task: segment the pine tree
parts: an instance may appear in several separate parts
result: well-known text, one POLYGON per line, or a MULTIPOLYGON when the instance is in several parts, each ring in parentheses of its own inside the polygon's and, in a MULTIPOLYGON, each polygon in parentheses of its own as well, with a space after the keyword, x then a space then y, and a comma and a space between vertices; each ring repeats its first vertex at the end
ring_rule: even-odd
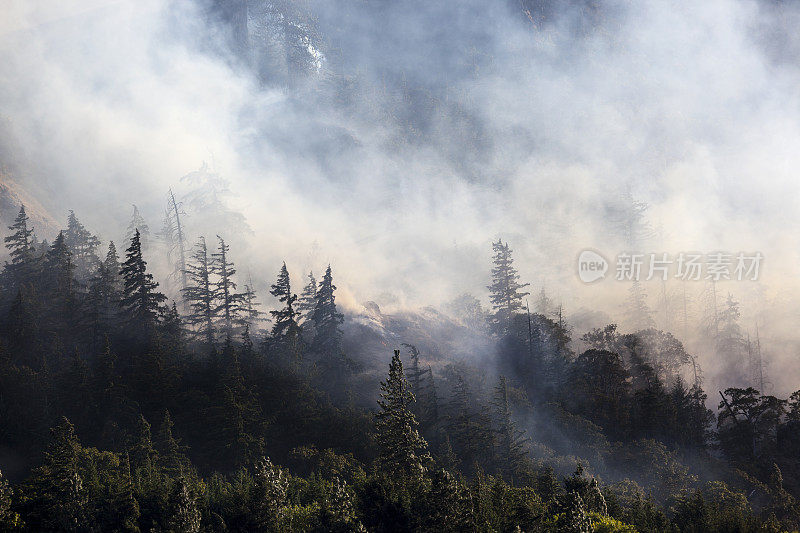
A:
POLYGON ((298 313, 301 318, 301 323, 304 328, 308 326, 313 326, 313 316, 316 305, 316 299, 318 286, 317 281, 312 271, 310 271, 308 277, 308 281, 301 294, 297 306, 298 313))
POLYGON ((153 280, 153 276, 146 269, 146 263, 142 256, 140 233, 136 230, 126 254, 127 258, 121 268, 121 274, 124 280, 123 296, 121 304, 131 325, 140 331, 151 331, 157 321, 160 305, 166 300, 166 296, 156 291, 158 283, 153 280))
POLYGON ((181 476, 176 484, 170 497, 170 517, 168 522, 169 530, 182 533, 199 533, 201 524, 201 514, 195 497, 191 492, 185 479, 181 476))
POLYGON ((514 314, 521 310, 523 298, 530 293, 519 291, 530 284, 519 284, 519 276, 516 269, 513 265, 512 252, 508 245, 499 240, 492 244, 494 255, 493 260, 494 266, 492 270, 492 283, 488 288, 490 292, 490 298, 494 311, 493 323, 499 333, 506 333, 510 331, 514 314))
POLYGON ((418 431, 418 422, 409 408, 414 401, 414 395, 410 390, 404 374, 399 350, 395 350, 391 361, 387 380, 381 383, 381 393, 378 401, 379 411, 375 415, 380 466, 388 473, 398 474, 407 478, 419 478, 424 472, 431 459, 427 451, 427 444, 418 431))
POLYGON ((251 332, 256 332, 258 329, 258 324, 264 321, 264 312, 260 310, 261 305, 257 298, 252 279, 249 278, 247 283, 243 292, 242 305, 242 317, 240 321, 245 331, 248 337, 250 336, 251 332))
POLYGON ((640 331, 656 327, 653 319, 651 310, 647 304, 647 297, 644 289, 638 280, 634 280, 629 290, 629 295, 625 305, 625 316, 627 324, 632 331, 640 331))
POLYGON ((718 357, 725 362, 729 371, 735 374, 734 378, 737 383, 745 384, 750 381, 747 352, 747 344, 739 323, 740 315, 739 302, 730 294, 728 294, 725 304, 718 318, 718 332, 716 336, 716 349, 718 357))
POLYGON ((410 369, 407 373, 407 379, 415 398, 412 409, 419 422, 423 434, 432 446, 434 450, 438 449, 439 438, 438 401, 433 375, 430 366, 422 368, 420 364, 420 354, 416 346, 404 344, 407 348, 411 361, 410 369))
POLYGON ((29 228, 29 220, 23 204, 14 222, 9 228, 12 232, 12 234, 4 238, 5 245, 9 252, 11 259, 11 263, 5 266, 6 271, 11 275, 11 281, 15 287, 27 282, 31 281, 35 259, 34 236, 34 232, 33 228, 29 228))
POLYGON ((46 284, 47 288, 55 293, 68 293, 74 291, 74 273, 75 267, 72 259, 72 255, 65 243, 64 232, 60 232, 45 256, 45 266, 46 284))
POLYGON ((582 498, 577 492, 573 491, 567 494, 565 505, 564 503, 565 510, 563 518, 563 526, 558 530, 566 533, 590 533, 592 529, 591 523, 586 513, 582 498))
POLYGON ((232 469, 239 465, 249 463, 262 452, 262 442, 253 435, 259 434, 262 418, 258 402, 244 379, 237 351, 231 341, 227 339, 222 353, 223 373, 214 394, 214 403, 207 418, 212 428, 206 437, 213 446, 215 463, 223 470, 232 469))
POLYGON ((141 215, 137 206, 134 203, 133 207, 133 211, 131 220, 125 234, 125 241, 130 242, 138 231, 139 234, 139 238, 142 249, 146 249, 149 245, 150 233, 149 227, 141 215))
POLYGON ((217 236, 219 243, 217 252, 212 254, 211 271, 218 278, 213 288, 213 294, 215 302, 214 315, 218 317, 221 323, 219 329, 226 338, 234 338, 234 327, 242 322, 242 315, 244 295, 236 292, 237 284, 232 280, 236 272, 233 264, 228 257, 229 247, 221 237, 217 236))
POLYGON ((95 253, 100 244, 100 240, 85 228, 75 215, 74 211, 70 210, 68 218, 68 223, 67 228, 64 232, 64 237, 66 244, 72 255, 73 261, 75 265, 75 274, 77 279, 82 282, 86 282, 94 273, 100 260, 95 253))
POLYGON ((251 524, 250 531, 281 531, 288 508, 289 503, 287 495, 289 480, 285 473, 277 466, 273 465, 269 458, 263 457, 256 465, 254 475, 254 487, 250 501, 249 512, 251 524))
POLYGON ((183 452, 183 448, 173 434, 173 429, 174 425, 169 410, 165 410, 164 415, 156 436, 154 444, 158 455, 159 465, 164 472, 173 477, 180 476, 188 475, 188 461, 183 452))
POLYGON ((552 300, 546 293, 544 286, 541 286, 540 292, 536 301, 535 312, 549 318, 551 318, 555 313, 555 306, 552 300))
POLYGON ((83 331, 85 314, 78 300, 75 286, 74 273, 75 269, 72 260, 72 256, 66 244, 63 232, 61 231, 44 257, 44 267, 42 271, 43 279, 42 285, 48 300, 48 322, 60 341, 64 342, 78 335, 83 331))
POLYGON ((161 329, 163 337, 169 347, 175 351, 180 351, 183 345, 184 337, 184 327, 179 313, 177 308, 177 304, 173 299, 172 306, 168 307, 162 308, 161 321, 161 329))
POLYGON ((81 448, 72 425, 66 418, 62 418, 59 424, 51 430, 52 437, 44 454, 44 463, 35 469, 29 482, 29 486, 25 488, 27 502, 30 507, 29 512, 25 513, 28 526, 34 530, 47 531, 79 531, 84 527, 86 496, 82 478, 79 472, 79 456, 81 448))
POLYGON ((284 305, 282 309, 270 311, 274 321, 272 332, 272 339, 285 345, 289 345, 289 348, 296 350, 299 342, 300 334, 300 330, 297 320, 297 311, 293 308, 298 296, 291 293, 290 280, 288 270, 284 261, 276 282, 271 287, 270 293, 277 298, 284 305))
POLYGON ((448 405, 449 416, 448 425, 448 433, 456 453, 461 458, 463 466, 470 468, 486 463, 487 451, 491 451, 492 446, 490 422, 487 415, 482 408, 476 409, 473 396, 467 384, 462 375, 458 375, 451 399, 448 405))
POLYGON ((522 468, 525 458, 524 446, 527 439, 523 438, 524 432, 518 429, 512 417, 508 397, 506 378, 501 376, 495 390, 493 405, 495 413, 498 456, 502 471, 512 476, 522 468))
POLYGON ((214 322, 215 310, 214 291, 211 280, 211 268, 205 240, 202 236, 197 243, 191 260, 187 267, 188 284, 184 292, 184 299, 189 305, 189 313, 187 317, 187 323, 198 329, 198 334, 209 346, 213 345, 215 338, 215 326, 214 322))
POLYGON ((116 531, 131 532, 139 532, 138 521, 140 514, 139 506, 134 494, 134 486, 132 478, 129 454, 127 452, 122 455, 122 460, 119 467, 118 481, 113 488, 112 501, 113 513, 106 519, 108 528, 116 531))
MULTIPOLYGON (((131 458, 134 471, 140 468, 146 468, 154 464, 157 459, 158 454, 153 444, 151 426, 145 418, 140 414, 136 426, 135 438, 132 445, 129 449, 129 453, 131 458)), ((171 425, 170 427, 170 435, 171 433, 171 425)))
POLYGON ((5 531, 12 531, 20 528, 20 522, 18 514, 11 509, 12 499, 14 492, 5 479, 0 470, 0 530, 5 531))
POLYGON ((120 311, 120 305, 122 297, 122 281, 120 275, 120 265, 115 245, 112 240, 109 245, 105 260, 98 265, 96 273, 90 284, 88 297, 90 318, 93 326, 93 339, 97 343, 106 336, 117 323, 120 311))
POLYGON ((607 504, 597 481, 593 476, 585 495, 585 499, 586 509, 591 512, 595 512, 603 516, 607 516, 608 514, 607 504))
POLYGON ((164 226, 159 235, 166 241, 168 258, 173 266, 171 276, 178 283, 181 294, 188 286, 186 247, 186 240, 184 227, 180 217, 185 214, 181 207, 181 203, 177 202, 172 189, 169 189, 167 200, 167 206, 164 219, 164 226))
POLYGON ((340 328, 344 320, 343 315, 337 311, 334 292, 336 288, 332 281, 331 267, 329 265, 317 291, 315 308, 312 317, 315 333, 313 348, 317 353, 326 356, 335 356, 341 354, 341 348, 342 332, 340 328))

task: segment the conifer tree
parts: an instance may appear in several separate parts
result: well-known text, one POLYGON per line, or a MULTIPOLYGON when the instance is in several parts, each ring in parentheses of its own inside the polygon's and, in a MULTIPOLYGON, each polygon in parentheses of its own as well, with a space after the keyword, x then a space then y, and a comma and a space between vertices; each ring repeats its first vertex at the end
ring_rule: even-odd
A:
POLYGON ((563 520, 563 526, 558 530, 566 533, 590 533, 592 529, 591 523, 585 509, 582 498, 575 490, 566 495, 566 500, 564 505, 565 509, 563 520))
POLYGON ((202 515, 198 507, 197 500, 190 490, 188 485, 184 477, 180 475, 170 497, 170 517, 168 521, 169 531, 185 533, 197 533, 200 531, 202 515))
POLYGON ((316 307, 316 299, 318 286, 317 281, 312 271, 310 271, 308 277, 308 281, 301 294, 297 306, 298 313, 300 316, 301 325, 305 328, 308 326, 313 326, 313 314, 316 307))
POLYGON ((139 532, 138 521, 140 514, 139 505, 134 494, 134 486, 132 478, 129 454, 127 452, 122 455, 119 468, 118 481, 113 488, 112 501, 112 506, 113 512, 106 518, 107 526, 115 531, 132 532, 139 532))
MULTIPOLYGON (((422 383, 425 370, 421 369, 419 359, 420 354, 416 346, 408 344, 402 344, 408 348, 409 356, 411 360, 411 367, 407 374, 407 378, 411 388, 411 390, 415 397, 414 405, 419 406, 420 402, 420 398, 422 391, 422 383)), ((419 407, 415 407, 415 415, 421 418, 421 412, 419 407)))
POLYGON ((183 453, 182 447, 173 434, 173 429, 174 425, 169 410, 165 410, 164 415, 156 436, 154 444, 155 448, 158 453, 159 464, 162 470, 171 476, 182 476, 188 474, 188 461, 183 453))
POLYGON ((30 281, 33 271, 33 264, 35 259, 34 236, 34 231, 32 227, 29 227, 29 220, 23 204, 14 222, 8 229, 12 231, 12 234, 4 238, 5 245, 9 252, 11 263, 5 266, 6 271, 11 274, 11 281, 15 287, 30 281))
POLYGON ((44 463, 34 470, 26 498, 31 508, 27 515, 29 528, 42 531, 78 531, 83 529, 85 515, 86 495, 83 485, 83 480, 79 473, 79 454, 81 448, 72 425, 66 418, 62 418, 59 424, 51 430, 52 436, 44 455, 44 463))
POLYGON ((264 312, 260 310, 261 305, 257 297, 252 280, 249 278, 247 283, 243 292, 242 305, 242 317, 240 321, 246 332, 249 338, 251 332, 256 332, 258 328, 258 324, 264 321, 264 312))
POLYGON ((64 235, 61 231, 44 257, 44 262, 42 286, 48 299, 47 310, 47 322, 60 341, 64 342, 85 332, 85 312, 77 296, 74 277, 74 267, 71 254, 66 245, 64 235))
POLYGON ((75 215, 74 211, 70 210, 68 218, 68 223, 67 228, 64 232, 64 237, 66 244, 72 255, 73 261, 75 265, 75 274, 77 279, 82 282, 86 282, 94 273, 100 260, 96 255, 96 251, 100 244, 100 240, 85 228, 75 215))
POLYGON ((510 331, 514 314, 521 310, 523 298, 530 293, 520 291, 530 284, 519 284, 519 276, 516 269, 513 265, 512 252, 508 244, 499 240, 492 244, 494 254, 493 259, 494 266, 492 270, 492 283, 488 288, 490 292, 490 300, 494 310, 493 323, 498 333, 504 334, 510 331))
POLYGON ((493 404, 495 413, 498 456, 502 471, 512 475, 523 466, 525 455, 524 446, 526 441, 523 437, 524 432, 518 429, 512 417, 508 397, 506 378, 501 376, 495 390, 493 404))
POLYGON ((289 503, 287 495, 289 480, 280 467, 273 465, 269 458, 263 457, 256 465, 254 475, 254 487, 250 504, 250 511, 251 531, 280 531, 286 514, 289 503))
POLYGON ((181 207, 181 203, 176 201, 173 191, 169 189, 167 200, 167 206, 164 219, 164 226, 159 235, 166 241, 168 258, 173 266, 173 270, 171 276, 179 285, 179 289, 182 293, 188 285, 186 240, 184 227, 180 216, 185 214, 181 207))
POLYGON ((556 307, 551 298, 547 294, 544 286, 542 286, 536 301, 535 311, 539 314, 543 315, 550 318, 555 314, 555 309, 556 307))
POLYGON ((331 266, 329 265, 317 291, 315 308, 312 316, 315 333, 313 348, 319 354, 326 356, 335 356, 341 354, 341 348, 342 332, 340 328, 344 320, 343 315, 337 311, 334 292, 337 288, 332 282, 331 266))
POLYGON ((131 242, 138 230, 139 238, 142 249, 148 249, 150 237, 150 231, 149 227, 140 213, 138 207, 134 204, 131 220, 125 234, 125 242, 131 242))
POLYGON ((133 445, 130 447, 129 452, 131 458, 134 471, 140 468, 147 468, 153 465, 157 458, 158 454, 153 444, 151 426, 145 418, 140 414, 136 424, 136 430, 133 445))
POLYGON ((379 464, 389 473, 398 474, 407 478, 419 478, 424 472, 431 459, 427 449, 427 444, 418 431, 418 423, 410 408, 415 396, 410 390, 404 374, 399 350, 395 350, 391 361, 387 380, 381 383, 381 393, 378 402, 379 410, 375 417, 376 421, 377 439, 379 446, 379 464))
POLYGON ((109 245, 105 260, 98 265, 96 273, 89 287, 89 310, 93 325, 94 340, 98 341, 104 337, 117 322, 119 315, 123 288, 120 273, 121 268, 115 245, 112 240, 109 245))
POLYGON ((188 323, 197 329, 198 334, 209 346, 213 345, 215 338, 215 327, 214 323, 215 307, 214 289, 212 284, 210 263, 204 236, 200 238, 197 243, 191 260, 187 266, 188 285, 184 290, 184 299, 189 305, 189 313, 186 319, 188 323))
POLYGON ((184 339, 184 327, 179 313, 177 307, 177 303, 173 300, 171 307, 162 308, 161 329, 164 339, 172 350, 178 351, 182 348, 184 339))
POLYGON ((588 511, 597 513, 603 516, 608 516, 608 511, 607 504, 597 481, 593 476, 585 495, 585 504, 588 511))
POLYGON ((74 274, 75 268, 72 259, 72 255, 66 244, 63 232, 60 232, 45 256, 45 266, 44 270, 45 278, 45 286, 52 296, 60 300, 72 299, 74 291, 74 274))
POLYGON ((655 327, 655 323, 652 316, 652 312, 647 304, 646 293, 639 280, 634 280, 629 290, 629 295, 625 305, 625 316, 627 325, 634 331, 639 331, 655 327))
POLYGON ((274 310, 270 312, 274 322, 271 334, 274 341, 283 344, 296 353, 299 347, 300 335, 300 329, 297 321, 298 315, 294 307, 297 296, 291 293, 290 280, 288 270, 284 261, 276 282, 271 287, 270 293, 285 305, 280 310, 274 310))
POLYGON ((157 321, 160 305, 166 300, 166 296, 156 291, 158 283, 153 280, 153 275, 147 272, 146 263, 143 258, 140 236, 140 232, 136 230, 126 254, 127 258, 121 268, 121 274, 124 280, 123 297, 121 303, 130 324, 141 331, 150 331, 157 321))
POLYGON ((461 459, 464 467, 471 467, 485 463, 492 446, 490 420, 482 408, 476 409, 472 393, 462 375, 459 374, 448 407, 449 414, 448 429, 452 444, 456 453, 461 459))
POLYGON ((217 236, 219 243, 217 252, 212 254, 211 272, 218 278, 213 288, 213 294, 215 302, 214 315, 218 317, 221 323, 219 329, 226 338, 234 338, 234 326, 241 324, 244 295, 236 292, 237 285, 233 280, 236 270, 228 255, 229 247, 221 237, 217 236))
POLYGON ((718 357, 726 362, 728 369, 736 374, 737 381, 744 384, 750 381, 746 343, 739 321, 741 315, 738 302, 732 295, 728 293, 723 309, 719 312, 718 321, 718 331, 716 337, 716 349, 718 357))
POLYGON ((411 361, 410 369, 407 373, 407 378, 415 399, 412 405, 412 411, 419 421, 421 431, 423 435, 435 451, 439 451, 440 435, 438 405, 435 383, 431 367, 422 368, 420 364, 420 353, 414 345, 404 344, 407 348, 411 361))
POLYGON ((209 432, 208 438, 213 444, 215 461, 225 469, 232 469, 241 464, 247 464, 262 453, 262 442, 252 435, 259 433, 262 416, 254 395, 244 379, 237 351, 230 340, 226 340, 222 354, 223 372, 214 395, 214 403, 207 418, 214 429, 209 432))
POLYGON ((13 490, 3 476, 2 471, 0 471, 0 530, 5 531, 12 531, 18 529, 20 525, 19 520, 19 516, 11 508, 14 491, 13 490))

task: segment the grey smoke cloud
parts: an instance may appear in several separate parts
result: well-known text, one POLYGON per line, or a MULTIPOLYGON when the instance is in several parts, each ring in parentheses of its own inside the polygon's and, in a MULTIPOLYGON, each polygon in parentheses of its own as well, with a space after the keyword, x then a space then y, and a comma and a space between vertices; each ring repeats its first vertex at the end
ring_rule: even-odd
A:
MULTIPOLYGON (((770 344, 776 393, 796 388, 797 371, 787 372, 798 345, 796 292, 800 138, 797 8, 782 3, 743 1, 600 3, 592 11, 579 2, 562 5, 543 20, 526 16, 518 2, 374 2, 272 3, 250 1, 249 48, 243 53, 222 40, 227 34, 197 2, 91 0, 79 2, 12 1, 0 29, 0 155, 16 176, 59 219, 71 208, 103 238, 120 239, 134 201, 157 229, 167 187, 185 188, 178 179, 207 162, 230 183, 231 206, 242 211, 254 233, 232 236, 237 262, 264 290, 285 258, 299 290, 303 271, 332 262, 343 302, 351 306, 389 292, 402 305, 439 304, 465 291, 484 297, 491 240, 510 240, 523 277, 537 293, 541 284, 571 312, 595 308, 618 320, 628 287, 610 282, 586 287, 575 276, 575 255, 588 246, 612 255, 626 247, 614 217, 625 191, 650 205, 646 216, 654 231, 645 251, 762 251, 766 259, 761 283, 723 285, 743 303, 743 326, 751 330, 756 322, 770 344), (285 41, 291 33, 312 36, 313 62, 304 75, 291 74, 300 50, 285 41)), ((189 229, 213 238, 213 220, 187 219, 189 229)), ((647 287, 652 307, 657 305, 660 286, 647 287)), ((715 360, 703 364, 711 380, 715 360)), ((699 302, 700 285, 690 288, 699 302)))

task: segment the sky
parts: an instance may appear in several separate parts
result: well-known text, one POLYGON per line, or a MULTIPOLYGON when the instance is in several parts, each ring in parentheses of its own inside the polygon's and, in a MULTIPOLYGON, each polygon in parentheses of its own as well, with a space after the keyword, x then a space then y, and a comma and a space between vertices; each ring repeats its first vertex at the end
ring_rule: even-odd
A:
MULTIPOLYGON (((718 284, 720 305, 729 292, 740 302, 744 332, 763 336, 775 392, 797 389, 798 264, 800 129, 799 9, 784 1, 567 2, 548 10, 533 2, 355 1, 268 3, 251 0, 246 50, 230 45, 226 28, 200 2, 151 0, 85 1, 6 0, 0 29, 0 153, 3 166, 60 221, 73 208, 84 223, 104 239, 121 239, 134 202, 156 230, 170 186, 183 198, 193 189, 182 177, 206 164, 227 183, 217 191, 229 208, 246 216, 247 229, 197 213, 186 213, 191 236, 225 234, 241 272, 248 272, 263 292, 286 260, 299 291, 301 275, 332 265, 342 304, 354 310, 369 299, 388 309, 440 304, 469 291, 486 303, 492 241, 509 241, 521 276, 535 295, 543 285, 580 330, 622 319, 629 284, 608 279, 587 286, 577 278, 576 258, 583 249, 594 248, 610 259, 631 247, 622 230, 633 201, 647 204, 637 248, 644 252, 761 252, 764 257, 759 282, 731 281, 718 284)), ((683 284, 644 284, 659 325, 677 325, 683 284), (663 290, 672 307, 662 322, 659 301, 663 290)), ((702 322, 707 283, 688 283, 691 321, 702 322)), ((713 380, 716 360, 705 354, 706 375, 713 380)), ((703 342, 687 336, 687 344, 703 352, 703 342)))

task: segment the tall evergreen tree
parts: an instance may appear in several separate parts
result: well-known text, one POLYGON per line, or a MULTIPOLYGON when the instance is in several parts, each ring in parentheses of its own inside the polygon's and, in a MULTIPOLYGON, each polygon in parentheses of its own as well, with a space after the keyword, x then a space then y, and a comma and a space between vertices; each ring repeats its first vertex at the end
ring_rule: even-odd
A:
POLYGON ((187 317, 187 323, 196 328, 199 336, 209 345, 213 345, 215 338, 215 326, 214 322, 215 312, 215 299, 214 290, 211 279, 211 267, 204 236, 200 238, 195 246, 191 260, 187 265, 188 284, 184 291, 184 299, 189 305, 189 313, 187 317))
POLYGON ((391 361, 387 380, 381 383, 381 393, 378 401, 379 411, 375 414, 380 466, 388 472, 410 478, 417 478, 422 476, 431 459, 427 449, 427 444, 418 431, 418 423, 410 408, 415 396, 410 390, 404 374, 399 350, 395 350, 391 361))
POLYGON ((131 470, 129 455, 128 452, 124 453, 120 462, 118 477, 118 481, 112 489, 111 511, 104 521, 106 526, 116 531, 129 532, 133 533, 139 531, 138 522, 140 514, 139 506, 134 494, 134 487, 131 470))
POLYGON ((79 457, 81 448, 72 425, 66 418, 62 418, 58 426, 52 429, 52 437, 45 452, 43 464, 34 470, 29 486, 25 488, 26 496, 26 503, 31 508, 26 514, 29 521, 28 526, 34 530, 43 531, 80 531, 85 529, 86 493, 79 471, 79 457))
MULTIPOLYGON (((164 220, 164 226, 159 235, 166 241, 168 258, 172 267, 171 278, 178 283, 182 295, 189 282, 187 271, 187 255, 185 231, 181 216, 185 214, 181 207, 181 203, 176 201, 173 191, 169 189, 164 220)), ((184 302, 184 309, 188 304, 188 302, 184 302)))
POLYGON ((519 284, 519 276, 516 269, 513 265, 512 252, 508 244, 499 240, 491 245, 494 253, 493 260, 494 266, 492 270, 492 283, 488 288, 490 292, 490 298, 494 311, 493 322, 498 332, 502 334, 510 331, 514 314, 520 311, 523 307, 523 298, 530 293, 520 291, 530 284, 519 284))
POLYGON ((220 321, 220 330, 226 338, 234 338, 234 327, 242 323, 242 316, 244 295, 236 292, 237 286, 233 279, 236 272, 234 265, 228 258, 229 247, 221 237, 217 236, 219 242, 217 252, 212 254, 211 271, 217 278, 213 291, 215 303, 214 314, 220 321))
POLYGON ((147 272, 146 265, 142 255, 142 250, 139 230, 137 229, 134 234, 126 254, 127 258, 121 268, 121 274, 124 280, 123 296, 121 304, 130 324, 136 329, 147 332, 156 324, 160 306, 166 300, 166 296, 156 291, 158 283, 154 281, 152 274, 147 272))
POLYGON ((9 228, 12 232, 12 234, 4 238, 5 245, 9 252, 11 259, 11 263, 5 266, 6 272, 10 274, 12 286, 17 287, 21 284, 31 281, 31 277, 33 272, 33 264, 35 259, 34 236, 34 231, 32 227, 29 227, 29 219, 26 212, 23 204, 14 222, 9 228))
POLYGON ((647 297, 644 289, 638 280, 634 280, 629 290, 629 295, 625 303, 625 313, 626 323, 632 331, 639 331, 655 327, 655 322, 653 318, 652 313, 647 303, 647 297))
POLYGON ((169 501, 170 515, 168 522, 169 531, 185 533, 199 533, 200 529, 202 516, 198 506, 197 499, 192 493, 184 477, 180 476, 174 487, 169 501))
POLYGON ((252 280, 249 278, 243 293, 242 304, 242 312, 241 324, 243 325, 248 336, 253 332, 257 331, 259 323, 264 322, 264 312, 260 310, 261 305, 257 297, 252 280))
POLYGON ((119 316, 123 287, 120 272, 121 267, 115 245, 112 240, 109 245, 105 260, 98 265, 96 273, 89 287, 89 314, 93 325, 94 341, 101 341, 117 323, 119 316))
POLYGON ((0 470, 0 530, 7 531, 12 531, 20 528, 21 524, 17 513, 11 509, 14 491, 13 490, 3 476, 0 470))
POLYGON ((77 279, 83 283, 87 282, 95 272, 100 261, 96 254, 96 251, 100 244, 100 240, 83 226, 75 215, 74 211, 70 210, 68 218, 67 228, 64 232, 64 237, 66 244, 72 255, 73 261, 75 265, 75 275, 77 279))
POLYGON ((274 321, 273 327, 271 332, 273 340, 288 346, 292 350, 297 350, 300 339, 300 329, 297 320, 298 314, 294 307, 297 297, 291 291, 290 280, 288 270, 284 261, 279 274, 276 283, 271 286, 270 294, 276 297, 284 305, 281 309, 270 311, 274 321))
POLYGON ((329 265, 317 291, 315 308, 312 316, 315 333, 313 348, 317 353, 327 356, 341 355, 341 348, 342 332, 340 328, 344 320, 343 315, 337 311, 334 292, 337 288, 332 282, 332 273, 329 265))
POLYGON ((447 429, 455 452, 461 460, 463 467, 472 468, 476 466, 485 466, 488 461, 492 446, 491 424, 488 415, 482 406, 476 407, 474 397, 463 376, 459 374, 448 406, 448 419, 447 429))
POLYGON ((543 315, 551 319, 557 311, 557 307, 552 300, 547 294, 544 286, 542 286, 536 301, 535 309, 536 313, 543 315))
POLYGON ((138 231, 139 237, 141 247, 144 249, 148 248, 150 237, 150 231, 149 227, 140 213, 138 207, 134 204, 131 220, 126 230, 125 239, 126 242, 130 242, 138 231))
POLYGON ((300 321, 304 328, 313 325, 313 316, 316 305, 316 299, 318 286, 317 281, 312 271, 310 271, 308 277, 308 282, 303 289, 297 304, 297 309, 300 316, 300 321))
POLYGON ((82 333, 85 325, 84 321, 85 315, 78 297, 75 285, 74 274, 75 269, 72 260, 72 256, 66 244, 63 232, 60 232, 45 256, 44 262, 42 286, 48 299, 47 312, 47 321, 60 342, 64 342, 82 333))
POLYGON ((506 378, 501 376, 495 390, 493 404, 495 414, 498 457, 501 471, 512 475, 520 470, 524 464, 525 454, 524 448, 525 444, 524 432, 518 429, 512 417, 509 401, 506 378))
POLYGON ((52 296, 56 296, 59 300, 73 297, 75 288, 74 278, 75 266, 72 260, 72 255, 66 244, 65 240, 64 233, 60 232, 45 256, 44 271, 44 283, 46 288, 52 296))

